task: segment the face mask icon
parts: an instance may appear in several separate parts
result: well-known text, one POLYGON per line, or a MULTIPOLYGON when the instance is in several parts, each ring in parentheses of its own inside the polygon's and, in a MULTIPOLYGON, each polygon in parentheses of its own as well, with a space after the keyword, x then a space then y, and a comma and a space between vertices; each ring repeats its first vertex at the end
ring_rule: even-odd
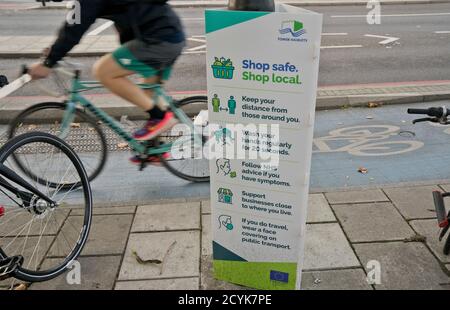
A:
POLYGON ((222 215, 218 217, 219 225, 219 229, 223 228, 227 231, 229 231, 233 230, 234 226, 232 222, 231 216, 227 215, 222 215))

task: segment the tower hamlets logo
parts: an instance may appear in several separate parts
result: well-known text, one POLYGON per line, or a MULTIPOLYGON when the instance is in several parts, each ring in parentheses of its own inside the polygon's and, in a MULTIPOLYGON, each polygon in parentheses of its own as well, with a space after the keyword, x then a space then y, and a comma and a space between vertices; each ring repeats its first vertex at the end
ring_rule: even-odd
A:
POLYGON ((280 39, 278 40, 291 41, 306 42, 307 40, 308 39, 302 38, 307 32, 305 28, 303 23, 295 20, 288 20, 282 22, 281 27, 278 32, 283 36, 278 38, 280 39))

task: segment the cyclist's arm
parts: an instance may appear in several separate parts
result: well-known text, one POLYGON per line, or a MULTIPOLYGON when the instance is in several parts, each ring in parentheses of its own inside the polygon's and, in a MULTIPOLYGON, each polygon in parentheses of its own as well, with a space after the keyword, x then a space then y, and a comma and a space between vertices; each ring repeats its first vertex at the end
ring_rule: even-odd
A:
POLYGON ((92 24, 94 24, 98 16, 102 9, 104 0, 78 0, 80 4, 80 23, 71 25, 66 22, 60 29, 57 39, 51 48, 49 53, 44 63, 48 67, 52 67, 66 55, 73 47, 79 43, 82 37, 92 24))

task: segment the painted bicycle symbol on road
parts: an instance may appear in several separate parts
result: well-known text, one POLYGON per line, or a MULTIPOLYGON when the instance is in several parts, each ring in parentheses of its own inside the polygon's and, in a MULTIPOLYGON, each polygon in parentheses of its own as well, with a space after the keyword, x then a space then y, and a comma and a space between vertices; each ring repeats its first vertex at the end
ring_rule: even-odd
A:
POLYGON ((313 153, 323 153, 346 152, 355 156, 379 156, 396 155, 414 151, 422 147, 424 143, 420 141, 408 140, 402 140, 392 139, 399 136, 400 128, 396 126, 386 125, 366 125, 362 126, 355 126, 337 129, 330 131, 328 136, 315 138, 313 141, 313 153))

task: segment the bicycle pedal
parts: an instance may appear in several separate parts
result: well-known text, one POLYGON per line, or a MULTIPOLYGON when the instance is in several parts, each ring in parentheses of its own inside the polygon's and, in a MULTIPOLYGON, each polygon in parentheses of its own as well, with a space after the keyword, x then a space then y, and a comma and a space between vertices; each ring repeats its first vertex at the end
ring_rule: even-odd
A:
POLYGON ((23 256, 19 255, 18 256, 14 256, 6 258, 7 259, 0 260, 0 281, 10 278, 15 272, 19 266, 20 267, 23 263, 24 259, 23 256))

